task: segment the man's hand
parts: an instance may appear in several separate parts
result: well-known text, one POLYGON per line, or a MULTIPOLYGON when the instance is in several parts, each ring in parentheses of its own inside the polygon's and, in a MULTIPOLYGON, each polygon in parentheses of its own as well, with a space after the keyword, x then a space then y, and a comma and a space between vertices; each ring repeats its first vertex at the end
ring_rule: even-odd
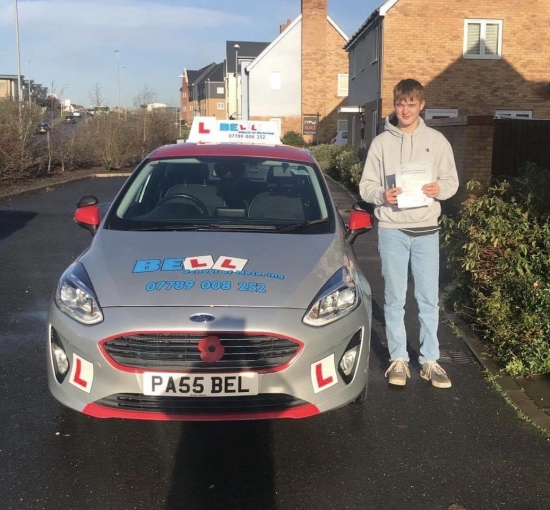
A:
POLYGON ((402 189, 400 188, 390 188, 384 191, 383 197, 385 202, 390 204, 393 205, 397 205, 397 196, 402 193, 402 189))
POLYGON ((440 190, 439 186, 437 182, 426 184, 421 188, 421 189, 427 197, 434 198, 438 196, 440 190))

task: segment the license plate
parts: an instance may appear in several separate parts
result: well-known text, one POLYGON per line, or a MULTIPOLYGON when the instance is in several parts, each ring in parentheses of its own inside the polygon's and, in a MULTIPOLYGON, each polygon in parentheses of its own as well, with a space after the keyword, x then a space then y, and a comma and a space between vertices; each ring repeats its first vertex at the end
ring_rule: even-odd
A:
POLYGON ((182 397, 213 396, 242 396, 258 394, 258 373, 220 374, 199 374, 151 373, 143 373, 143 394, 151 396, 177 396, 182 397))

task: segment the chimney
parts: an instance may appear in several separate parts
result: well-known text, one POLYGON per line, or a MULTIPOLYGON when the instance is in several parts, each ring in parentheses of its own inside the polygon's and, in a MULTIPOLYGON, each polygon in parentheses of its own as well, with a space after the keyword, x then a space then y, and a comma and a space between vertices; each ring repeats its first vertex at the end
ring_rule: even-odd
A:
POLYGON ((301 0, 301 12, 303 15, 308 14, 313 15, 317 14, 321 15, 325 17, 328 15, 328 0, 301 0))
POLYGON ((284 24, 280 25, 280 33, 283 33, 286 28, 291 24, 291 20, 289 19, 286 20, 288 21, 284 24))

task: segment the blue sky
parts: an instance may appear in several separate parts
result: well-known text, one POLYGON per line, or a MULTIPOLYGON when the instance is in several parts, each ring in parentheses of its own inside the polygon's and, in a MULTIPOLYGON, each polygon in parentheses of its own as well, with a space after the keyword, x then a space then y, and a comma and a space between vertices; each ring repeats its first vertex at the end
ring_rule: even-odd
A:
MULTIPOLYGON (((78 104, 91 105, 90 93, 97 83, 107 104, 114 107, 118 101, 117 70, 117 55, 114 50, 118 49, 122 104, 132 105, 136 96, 146 86, 155 93, 157 101, 176 106, 180 75, 183 68, 198 69, 210 63, 224 61, 225 40, 265 41, 270 42, 278 36, 280 24, 299 15, 301 0, 18 0, 21 65, 22 74, 52 89, 52 80, 56 92, 78 104)), ((328 0, 329 14, 349 37, 384 0, 328 0)), ((17 74, 14 0, 0 0, 0 74, 17 74)))

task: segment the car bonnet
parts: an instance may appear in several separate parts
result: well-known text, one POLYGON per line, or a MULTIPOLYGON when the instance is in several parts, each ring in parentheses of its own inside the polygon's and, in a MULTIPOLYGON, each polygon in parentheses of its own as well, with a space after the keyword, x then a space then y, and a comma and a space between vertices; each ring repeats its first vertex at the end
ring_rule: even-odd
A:
POLYGON ((346 263, 346 250, 341 233, 316 235, 219 232, 127 232, 100 230, 91 247, 80 260, 87 270, 101 307, 148 306, 212 306, 277 307, 306 309, 329 278, 346 263))

